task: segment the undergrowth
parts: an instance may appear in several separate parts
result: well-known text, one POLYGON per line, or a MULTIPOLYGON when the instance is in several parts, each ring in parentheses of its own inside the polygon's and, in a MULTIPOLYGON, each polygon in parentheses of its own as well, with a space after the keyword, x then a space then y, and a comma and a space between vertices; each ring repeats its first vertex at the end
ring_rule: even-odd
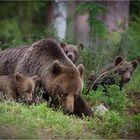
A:
POLYGON ((86 129, 88 129, 87 125, 87 122, 78 118, 74 116, 69 116, 65 115, 60 111, 56 112, 49 108, 46 103, 43 103, 38 105, 26 106, 22 104, 11 102, 6 102, 4 103, 0 103, 0 138, 47 138, 45 139, 52 138, 97 138, 94 133, 90 133, 86 132, 86 129), (2 134, 3 130, 10 128, 9 129, 12 127, 12 132, 14 128, 17 133, 13 137, 13 133, 9 136, 8 134, 2 134))
MULTIPOLYGON (((28 106, 26 105, 13 102, 1 102, 0 105, 0 137, 3 138, 48 138, 72 138, 76 139, 89 138, 139 138, 140 134, 140 113, 135 114, 131 115, 127 111, 128 106, 133 106, 132 100, 129 97, 126 91, 128 92, 127 85, 124 90, 120 91, 117 85, 107 87, 107 92, 103 91, 102 87, 97 90, 96 92, 92 91, 88 94, 86 94, 86 89, 84 89, 84 96, 89 103, 92 108, 94 112, 94 117, 90 118, 86 117, 82 119, 72 116, 63 115, 62 110, 54 111, 45 103, 42 103, 35 105, 28 106), (101 104, 102 104, 109 109, 104 115, 100 115, 95 113, 96 107, 101 104), (8 130, 8 134, 7 131, 5 131, 8 130)), ((140 77, 136 77, 132 80, 136 81, 140 77)), ((135 77, 138 74, 136 73, 135 77)))

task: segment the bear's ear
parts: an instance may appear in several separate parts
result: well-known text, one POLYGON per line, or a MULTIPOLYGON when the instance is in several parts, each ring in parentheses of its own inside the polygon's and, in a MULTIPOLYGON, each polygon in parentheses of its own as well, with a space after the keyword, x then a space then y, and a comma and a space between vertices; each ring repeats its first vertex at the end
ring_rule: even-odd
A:
POLYGON ((16 77, 16 81, 20 82, 21 81, 23 80, 23 75, 19 73, 18 73, 14 76, 16 77))
POLYGON ((82 43, 80 43, 76 45, 79 49, 83 50, 84 48, 84 44, 82 43))
POLYGON ((34 82, 35 80, 35 82, 40 80, 40 78, 36 75, 31 77, 33 80, 34 82))
POLYGON ((61 72, 63 68, 58 60, 55 60, 52 64, 51 68, 51 72, 55 75, 60 74, 60 72, 61 72))
POLYGON ((60 46, 63 50, 65 48, 67 44, 64 42, 60 42, 60 46))
POLYGON ((83 77, 84 71, 84 66, 81 64, 80 63, 77 67, 79 71, 81 77, 83 77))
POLYGON ((136 60, 132 61, 131 62, 131 63, 134 68, 135 69, 136 69, 138 65, 138 61, 136 60))
POLYGON ((115 59, 115 66, 116 66, 123 61, 123 58, 121 56, 117 56, 115 59))

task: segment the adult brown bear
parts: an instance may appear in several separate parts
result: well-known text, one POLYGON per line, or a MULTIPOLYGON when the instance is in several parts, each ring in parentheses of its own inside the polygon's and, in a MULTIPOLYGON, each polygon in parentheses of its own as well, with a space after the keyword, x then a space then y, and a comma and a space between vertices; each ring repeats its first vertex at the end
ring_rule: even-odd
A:
POLYGON ((39 41, 38 41, 28 48, 28 47, 10 49, 0 52, 0 74, 12 74, 16 72, 18 72, 28 76, 37 75, 39 76, 41 80, 41 84, 45 90, 47 95, 57 100, 60 99, 59 105, 64 106, 64 112, 72 113, 74 112, 77 116, 80 113, 76 113, 77 111, 87 116, 92 116, 93 113, 87 104, 86 104, 81 95, 83 86, 83 75, 84 69, 83 65, 79 65, 76 67, 66 56, 63 51, 55 40, 51 39, 43 39, 39 41), (87 108, 88 112, 79 107, 83 106, 87 108), (82 103, 84 105, 79 106, 78 101, 81 105, 82 103))

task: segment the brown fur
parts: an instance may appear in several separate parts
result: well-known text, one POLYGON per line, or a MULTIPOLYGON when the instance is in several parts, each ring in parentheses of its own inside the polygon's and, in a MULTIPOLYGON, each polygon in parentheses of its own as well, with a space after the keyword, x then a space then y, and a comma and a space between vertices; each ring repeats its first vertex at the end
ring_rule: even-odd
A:
MULTIPOLYGON (((64 106, 64 111, 67 112, 73 112, 75 107, 74 106, 74 100, 75 96, 80 96, 82 92, 83 84, 83 67, 84 66, 80 65, 77 67, 68 59, 64 53, 55 40, 49 39, 44 39, 40 41, 35 43, 30 47, 29 48, 13 49, 13 51, 10 51, 0 52, 0 56, 5 56, 4 60, 0 59, 1 65, 0 65, 2 69, 6 68, 9 66, 11 67, 7 69, 7 73, 14 72, 18 72, 23 73, 23 74, 28 76, 37 75, 39 76, 41 80, 41 84, 45 90, 47 95, 48 96, 52 97, 54 99, 60 97, 60 105, 64 106), (9 62, 9 64, 11 59, 14 63, 10 65, 5 65, 5 62, 9 62), (15 62, 14 59, 14 55, 15 57, 15 62), (10 70, 10 68, 12 69, 14 70, 10 70)), ((3 71, 0 73, 4 73, 3 71)))
POLYGON ((13 48, 7 49, 3 51, 0 52, 0 75, 14 74, 17 63, 23 56, 28 49, 29 48, 25 47, 23 48, 13 48))
POLYGON ((109 65, 103 70, 102 71, 98 76, 94 76, 90 75, 88 79, 88 90, 92 90, 90 89, 96 90, 98 87, 98 85, 103 85, 103 86, 116 84, 120 86, 120 88, 121 90, 124 84, 129 82, 131 78, 132 75, 137 67, 138 63, 136 60, 129 62, 126 61, 126 60, 119 56, 118 55, 115 59, 114 63, 113 63, 109 65), (120 77, 119 78, 117 81, 116 76, 120 77))
POLYGON ((134 60, 130 62, 126 61, 125 59, 120 56, 117 56, 115 59, 114 63, 109 65, 110 66, 106 67, 107 68, 103 71, 101 72, 104 73, 106 71, 114 70, 116 72, 120 75, 121 79, 122 82, 125 83, 129 82, 133 73, 137 67, 138 65, 138 61, 134 60))
POLYGON ((73 112, 74 108, 74 96, 79 96, 82 92, 83 85, 82 81, 83 73, 83 67, 84 66, 80 65, 76 68, 67 58, 63 53, 63 51, 59 48, 57 43, 53 40, 41 40, 41 41, 35 44, 29 48, 30 50, 22 57, 24 58, 19 61, 19 65, 17 65, 16 71, 20 72, 26 75, 36 74, 40 77, 42 85, 51 97, 58 97, 59 95, 60 101, 61 99, 60 105, 64 106, 64 110, 69 112, 73 112))
POLYGON ((93 112, 90 108, 88 104, 86 102, 82 97, 78 96, 79 97, 75 98, 75 102, 73 103, 75 103, 74 114, 81 117, 84 116, 94 117, 93 116, 93 112))
POLYGON ((83 44, 74 45, 70 44, 67 44, 63 42, 61 42, 60 45, 63 50, 69 59, 75 64, 77 63, 80 57, 80 49, 83 49, 83 44))
POLYGON ((32 95, 34 91, 35 87, 35 84, 38 79, 38 77, 36 76, 30 77, 26 77, 18 73, 14 75, 1 75, 0 78, 0 91, 3 91, 7 98, 8 97, 12 99, 17 100, 19 96, 23 101, 31 101, 32 99, 32 95))

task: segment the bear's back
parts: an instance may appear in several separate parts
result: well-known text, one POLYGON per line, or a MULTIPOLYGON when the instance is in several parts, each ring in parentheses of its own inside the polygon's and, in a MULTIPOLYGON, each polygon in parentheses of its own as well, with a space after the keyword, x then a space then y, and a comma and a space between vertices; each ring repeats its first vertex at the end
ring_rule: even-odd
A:
POLYGON ((17 67, 16 68, 16 72, 19 72, 29 76, 36 75, 42 75, 42 73, 47 73, 43 71, 48 71, 48 69, 52 63, 56 60, 60 61, 63 65, 66 65, 70 67, 68 68, 72 68, 76 69, 74 65, 67 57, 64 53, 63 51, 56 41, 52 39, 43 39, 35 43, 30 47, 29 48, 25 53, 18 63, 17 67))
POLYGON ((15 70, 17 63, 23 56, 28 48, 26 47, 22 47, 24 48, 13 48, 7 49, 3 51, 0 52, 0 74, 2 75, 13 74, 15 70))

